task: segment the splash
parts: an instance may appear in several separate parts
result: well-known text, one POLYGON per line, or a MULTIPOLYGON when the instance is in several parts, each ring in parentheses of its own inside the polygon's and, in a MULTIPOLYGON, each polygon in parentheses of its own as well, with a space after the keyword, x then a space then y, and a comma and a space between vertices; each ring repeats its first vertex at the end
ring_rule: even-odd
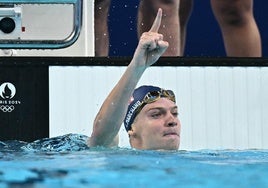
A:
POLYGON ((16 140, 0 142, 0 152, 6 153, 7 152, 19 152, 23 151, 27 152, 31 151, 38 152, 62 152, 77 151, 86 150, 90 148, 87 146, 87 141, 88 137, 84 135, 76 134, 69 134, 65 135, 51 138, 46 138, 40 139, 30 143, 25 142, 16 140))

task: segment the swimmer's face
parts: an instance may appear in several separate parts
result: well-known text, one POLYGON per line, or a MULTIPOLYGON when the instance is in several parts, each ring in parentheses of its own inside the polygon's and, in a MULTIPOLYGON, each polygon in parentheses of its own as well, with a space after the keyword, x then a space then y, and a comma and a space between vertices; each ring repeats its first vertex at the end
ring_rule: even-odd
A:
POLYGON ((134 123, 132 125, 132 130, 128 131, 130 138, 132 147, 138 149, 161 150, 178 150, 180 143, 180 136, 181 126, 180 122, 178 118, 178 110, 176 104, 172 101, 166 98, 161 98, 156 101, 152 103, 145 105, 135 119, 134 123))

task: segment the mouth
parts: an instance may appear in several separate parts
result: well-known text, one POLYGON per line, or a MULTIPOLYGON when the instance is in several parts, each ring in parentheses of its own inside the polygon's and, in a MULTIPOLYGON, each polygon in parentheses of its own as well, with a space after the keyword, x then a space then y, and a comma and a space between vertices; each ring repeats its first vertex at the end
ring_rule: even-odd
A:
POLYGON ((163 136, 178 136, 179 138, 179 134, 175 132, 166 132, 168 133, 164 133, 163 136))

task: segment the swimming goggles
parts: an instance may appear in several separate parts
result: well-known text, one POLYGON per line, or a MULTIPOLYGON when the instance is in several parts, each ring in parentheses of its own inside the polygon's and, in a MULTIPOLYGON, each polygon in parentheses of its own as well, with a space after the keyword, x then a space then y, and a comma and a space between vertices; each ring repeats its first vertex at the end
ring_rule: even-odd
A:
POLYGON ((152 103, 156 101, 162 97, 167 98, 175 103, 176 102, 175 97, 175 95, 173 91, 171 90, 165 90, 161 89, 160 91, 153 91, 149 92, 146 94, 141 102, 140 106, 136 109, 136 116, 139 113, 146 104, 152 103))

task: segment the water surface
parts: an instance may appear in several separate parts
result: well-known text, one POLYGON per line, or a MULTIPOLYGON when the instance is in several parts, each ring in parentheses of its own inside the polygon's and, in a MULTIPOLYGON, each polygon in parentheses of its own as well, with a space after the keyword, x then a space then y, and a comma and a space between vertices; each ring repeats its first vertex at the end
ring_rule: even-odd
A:
POLYGON ((212 150, 190 151, 147 151, 135 150, 127 148, 114 148, 110 149, 102 148, 88 148, 86 144, 87 136, 71 134, 49 139, 44 139, 29 143, 14 141, 4 142, 0 142, 0 187, 89 187, 195 187, 215 187, 219 188, 224 187, 268 187, 268 150, 212 150))

